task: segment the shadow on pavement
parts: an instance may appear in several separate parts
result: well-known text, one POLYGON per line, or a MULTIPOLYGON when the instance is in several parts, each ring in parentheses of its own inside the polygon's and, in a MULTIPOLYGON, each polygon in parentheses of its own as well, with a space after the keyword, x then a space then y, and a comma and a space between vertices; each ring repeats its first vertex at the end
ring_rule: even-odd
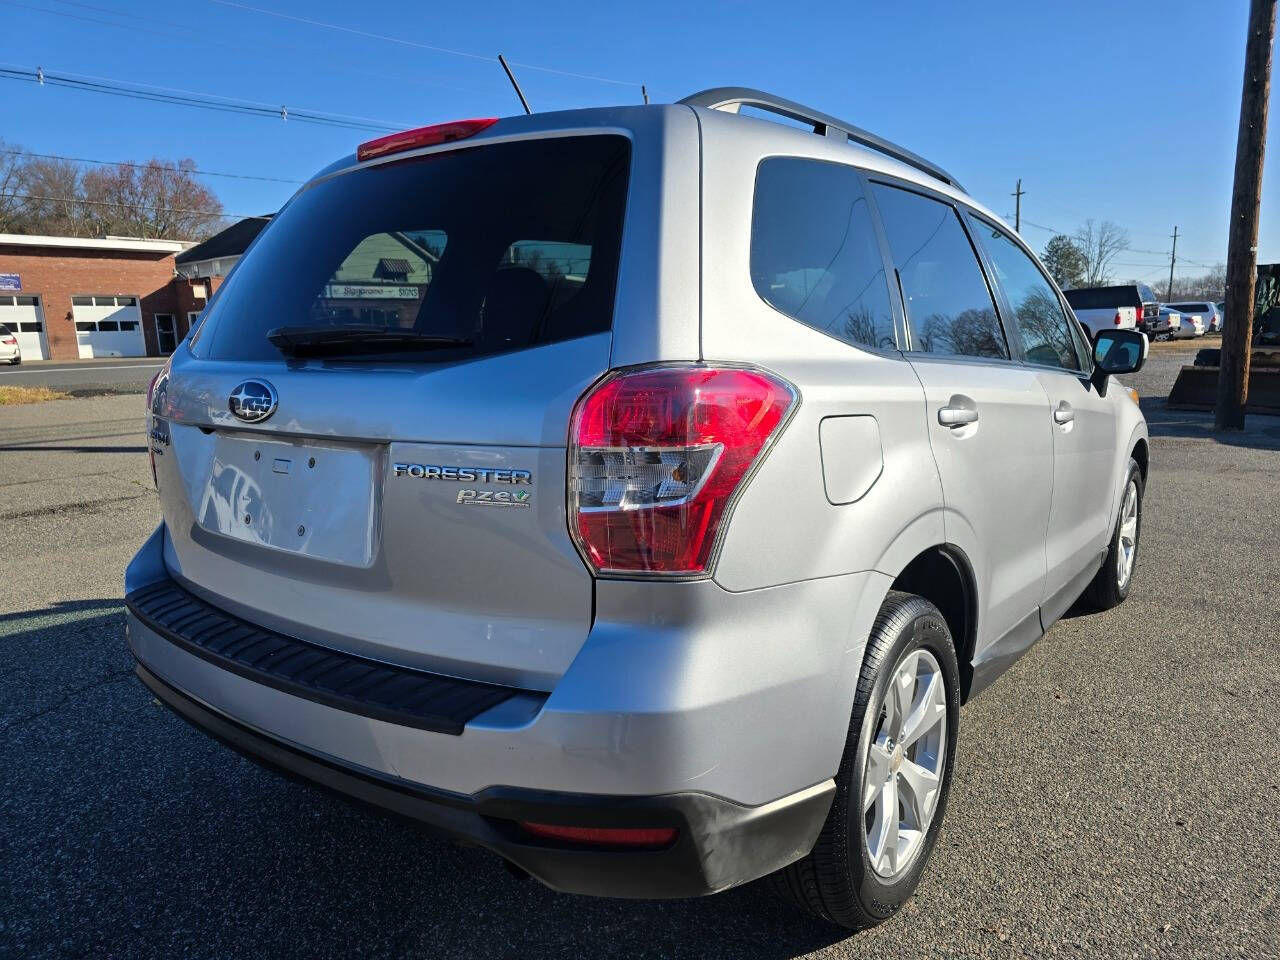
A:
POLYGON ((133 676, 120 599, 65 602, 46 609, 0 615, 0 756, 4 867, 0 872, 0 954, 28 957, 63 955, 230 957, 234 956, 539 957, 668 956, 792 958, 845 939, 845 934, 776 901, 760 883, 701 900, 654 902, 607 900, 562 895, 511 875, 493 854, 453 843, 266 772, 194 730, 155 701, 133 676))
POLYGON ((1213 412, 1169 409, 1164 397, 1142 397, 1140 403, 1152 437, 1198 438, 1211 440, 1227 446, 1266 449, 1280 449, 1280 417, 1262 414, 1249 414, 1246 419, 1246 430, 1239 432, 1215 432, 1213 412))

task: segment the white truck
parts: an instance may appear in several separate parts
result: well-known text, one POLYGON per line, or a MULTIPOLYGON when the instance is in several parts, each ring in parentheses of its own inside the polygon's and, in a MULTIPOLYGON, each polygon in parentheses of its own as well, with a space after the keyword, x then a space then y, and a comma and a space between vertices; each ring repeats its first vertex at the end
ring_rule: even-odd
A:
POLYGON ((1094 336, 1102 329, 1137 329, 1150 334, 1159 321, 1159 305, 1154 293, 1148 285, 1141 283, 1128 283, 1111 286, 1080 288, 1063 291, 1065 296, 1080 323, 1094 336))

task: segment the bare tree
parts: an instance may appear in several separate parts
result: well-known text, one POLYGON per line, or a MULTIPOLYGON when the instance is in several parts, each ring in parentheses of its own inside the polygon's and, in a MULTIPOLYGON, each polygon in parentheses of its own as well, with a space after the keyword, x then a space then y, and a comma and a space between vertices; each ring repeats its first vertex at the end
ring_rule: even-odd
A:
POLYGON ((21 226, 23 203, 23 199, 19 196, 22 192, 24 158, 22 148, 6 142, 0 137, 0 232, 7 233, 18 232, 21 226))
POLYGON ((78 202, 81 190, 81 170, 74 162, 57 159, 28 157, 23 165, 19 180, 20 192, 23 196, 20 232, 27 233, 72 236, 88 236, 83 205, 78 202))
POLYGON ((1129 246, 1128 232, 1109 220, 1097 223, 1090 218, 1076 233, 1075 242, 1085 259, 1085 283, 1089 286, 1106 285, 1111 279, 1110 266, 1116 255, 1129 246))
POLYGON ((146 164, 118 164, 85 171, 74 161, 50 157, 34 157, 0 140, 0 232, 73 236, 122 236, 202 240, 223 227, 222 205, 216 195, 197 180, 193 160, 175 162, 154 159, 146 164))
POLYGON ((83 193, 86 210, 85 216, 95 233, 155 238, 202 239, 218 231, 223 225, 222 205, 215 194, 196 179, 194 161, 187 159, 176 162, 153 159, 143 165, 113 165, 87 171, 83 177, 83 193))

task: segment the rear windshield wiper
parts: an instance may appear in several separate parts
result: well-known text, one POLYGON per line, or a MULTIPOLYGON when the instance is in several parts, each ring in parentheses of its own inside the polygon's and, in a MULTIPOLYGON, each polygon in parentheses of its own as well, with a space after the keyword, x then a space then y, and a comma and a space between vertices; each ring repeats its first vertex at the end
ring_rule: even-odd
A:
POLYGON ((362 325, 327 325, 323 326, 289 326, 274 328, 267 333, 267 339, 287 356, 318 355, 335 355, 442 349, 473 346, 473 342, 467 338, 430 334, 399 328, 362 325))

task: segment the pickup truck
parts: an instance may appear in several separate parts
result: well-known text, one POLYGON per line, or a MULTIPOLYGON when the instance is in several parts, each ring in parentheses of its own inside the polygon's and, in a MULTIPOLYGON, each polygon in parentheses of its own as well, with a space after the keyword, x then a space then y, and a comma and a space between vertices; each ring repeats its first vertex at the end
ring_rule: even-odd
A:
POLYGON ((1159 322, 1159 304, 1152 289, 1144 283, 1128 283, 1114 286, 1079 288, 1063 291, 1065 296, 1080 323, 1094 336, 1102 329, 1138 329, 1150 334, 1159 322))

